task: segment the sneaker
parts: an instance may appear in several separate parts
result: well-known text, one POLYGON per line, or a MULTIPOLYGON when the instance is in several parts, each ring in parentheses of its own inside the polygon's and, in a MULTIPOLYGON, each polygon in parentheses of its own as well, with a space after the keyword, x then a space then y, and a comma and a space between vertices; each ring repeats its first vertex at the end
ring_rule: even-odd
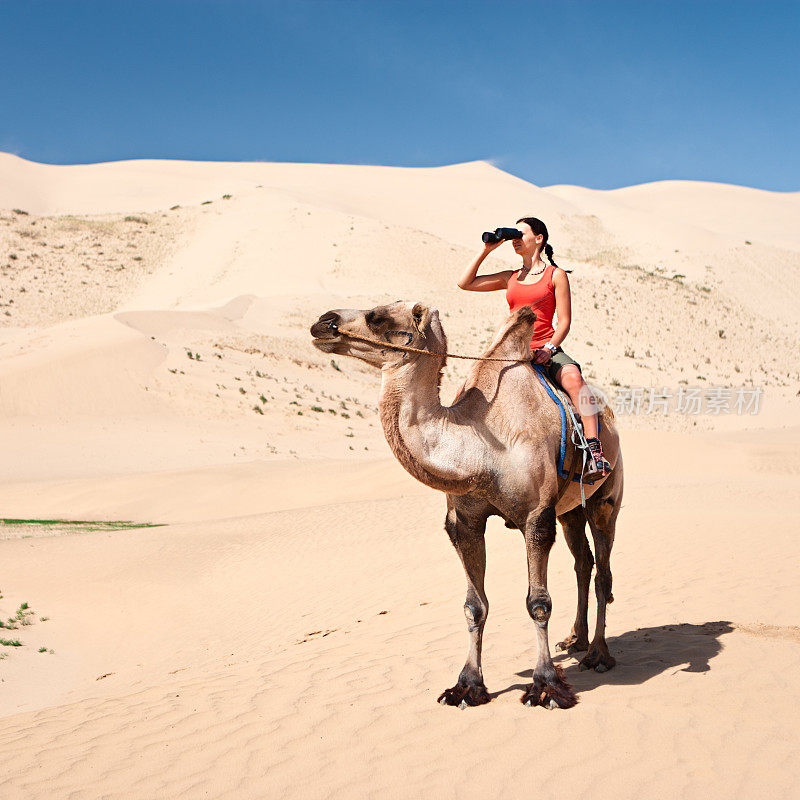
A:
POLYGON ((591 457, 587 462, 583 475, 583 483, 592 484, 598 480, 607 476, 611 472, 612 468, 608 462, 604 459, 602 451, 602 446, 598 438, 587 438, 591 457))

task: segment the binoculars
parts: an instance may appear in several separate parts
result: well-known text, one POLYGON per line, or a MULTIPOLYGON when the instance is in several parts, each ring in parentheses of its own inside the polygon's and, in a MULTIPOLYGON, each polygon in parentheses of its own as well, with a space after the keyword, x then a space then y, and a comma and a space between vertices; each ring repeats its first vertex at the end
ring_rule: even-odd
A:
POLYGON ((494 232, 489 231, 482 233, 482 241, 487 244, 492 243, 496 243, 505 240, 521 239, 523 235, 521 231, 515 228, 497 228, 494 232))

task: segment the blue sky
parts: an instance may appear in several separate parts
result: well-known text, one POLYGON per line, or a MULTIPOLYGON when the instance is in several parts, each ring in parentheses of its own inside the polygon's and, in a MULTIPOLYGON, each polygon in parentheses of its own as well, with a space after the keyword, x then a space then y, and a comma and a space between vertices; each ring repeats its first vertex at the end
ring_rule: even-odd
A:
POLYGON ((212 0, 0 1, 0 42, 5 66, 0 87, 0 149, 47 163, 82 163, 133 158, 293 161, 428 166, 483 159, 536 184, 574 183, 600 189, 671 178, 720 181, 782 191, 800 191, 800 2, 639 1, 635 2, 448 2, 405 0, 292 0, 255 2, 212 0))

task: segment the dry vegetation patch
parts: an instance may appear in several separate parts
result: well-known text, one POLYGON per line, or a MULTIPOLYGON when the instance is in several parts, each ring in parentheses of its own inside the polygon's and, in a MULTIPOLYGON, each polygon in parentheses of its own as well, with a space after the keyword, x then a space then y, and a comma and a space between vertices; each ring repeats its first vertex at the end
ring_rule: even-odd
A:
POLYGON ((70 319, 111 312, 127 299, 160 265, 174 249, 178 234, 183 232, 191 210, 132 215, 64 216, 41 217, 17 210, 0 212, 0 327, 47 326, 70 319))

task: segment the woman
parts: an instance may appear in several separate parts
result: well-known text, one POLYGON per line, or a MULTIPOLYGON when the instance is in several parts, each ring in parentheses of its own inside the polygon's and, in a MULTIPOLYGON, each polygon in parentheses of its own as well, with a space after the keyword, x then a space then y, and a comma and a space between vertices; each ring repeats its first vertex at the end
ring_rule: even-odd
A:
POLYGON ((611 467, 603 457, 602 447, 598 437, 598 418, 593 396, 582 376, 580 365, 565 353, 560 346, 569 332, 571 320, 571 299, 569 281, 566 273, 553 262, 553 247, 548 242, 548 232, 544 223, 537 218, 528 217, 517 220, 517 227, 522 233, 522 239, 511 239, 515 252, 523 258, 520 270, 508 270, 478 277, 476 273, 487 255, 504 242, 488 243, 464 273, 458 283, 459 288, 469 291, 488 291, 505 290, 511 313, 525 305, 531 306, 537 315, 531 342, 532 364, 547 365, 548 373, 566 392, 581 414, 585 433, 593 459, 588 461, 584 473, 584 482, 592 483, 611 472, 611 467), (550 263, 546 264, 541 257, 543 251, 550 263), (557 317, 557 327, 553 327, 554 313, 557 317))

